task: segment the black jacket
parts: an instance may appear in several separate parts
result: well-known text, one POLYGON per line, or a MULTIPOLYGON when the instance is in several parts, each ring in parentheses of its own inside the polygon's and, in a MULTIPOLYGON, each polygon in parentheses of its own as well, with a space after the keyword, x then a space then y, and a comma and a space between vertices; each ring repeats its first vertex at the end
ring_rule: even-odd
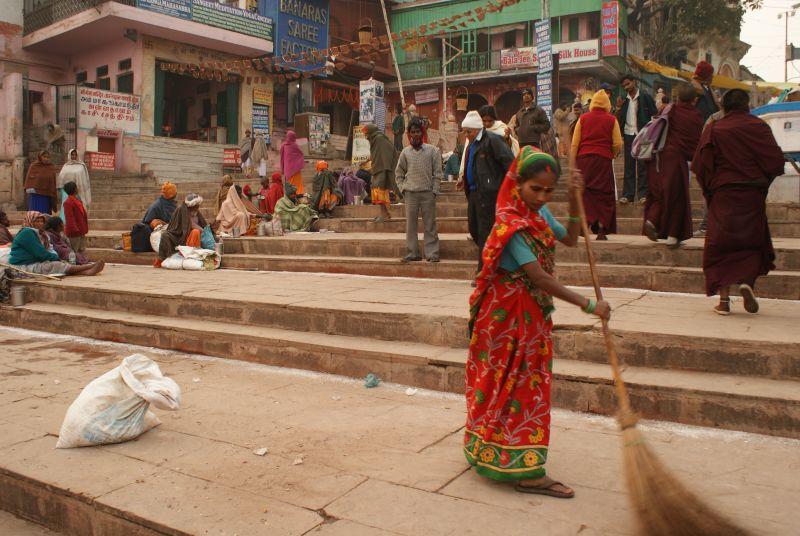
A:
MULTIPOLYGON (((504 139, 500 136, 484 129, 480 140, 476 140, 470 143, 475 145, 475 150, 471 164, 473 169, 473 178, 477 187, 477 192, 481 195, 487 195, 496 196, 501 186, 506 173, 515 159, 513 153, 504 139)), ((467 172, 465 163, 464 190, 468 197, 469 194, 469 182, 466 176, 467 172)), ((472 147, 468 146, 466 156, 469 165, 469 152, 472 147)))
MULTIPOLYGON (((643 128, 658 112, 654 99, 649 95, 640 89, 638 98, 639 104, 637 112, 637 131, 643 128)), ((624 135, 624 130, 626 122, 628 108, 630 101, 626 95, 623 104, 617 114, 617 119, 620 126, 620 130, 624 135)))

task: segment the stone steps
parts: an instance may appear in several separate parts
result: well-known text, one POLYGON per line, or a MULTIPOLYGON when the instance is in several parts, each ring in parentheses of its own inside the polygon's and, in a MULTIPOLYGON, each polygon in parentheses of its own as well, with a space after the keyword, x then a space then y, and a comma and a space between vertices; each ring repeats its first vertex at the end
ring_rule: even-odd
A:
MULTIPOLYGON (((224 254, 221 268, 254 271, 309 272, 393 277, 471 280, 474 276, 476 262, 472 260, 444 260, 439 263, 418 262, 402 263, 399 258, 337 257, 282 255, 264 255, 224 254)), ((599 269, 602 274, 604 286, 612 288, 632 288, 666 292, 677 292, 699 294, 704 294, 704 277, 701 268, 621 265, 617 264, 600 264, 599 269)), ((800 300, 800 272, 775 271, 758 280, 758 297, 800 300)), ((155 257, 154 253, 135 253, 111 249, 90 249, 86 253, 92 260, 103 260, 110 263, 151 266, 155 257)), ((576 286, 588 286, 592 284, 587 264, 564 262, 558 264, 558 278, 564 284, 576 286)))
MULTIPOLYGON (((371 371, 390 381, 461 393, 466 345, 466 299, 471 290, 466 283, 427 280, 365 279, 349 276, 281 274, 219 271, 208 273, 154 271, 149 268, 112 266, 99 278, 74 278, 59 282, 25 282, 33 302, 20 309, 2 308, 0 315, 5 324, 64 333, 91 333, 97 338, 361 377, 371 371), (379 303, 364 296, 377 287, 387 289, 379 303)), ((800 311, 800 304, 784 301, 764 302, 762 316, 735 315, 722 321, 709 310, 714 300, 613 290, 607 293, 615 308, 613 327, 636 410, 646 417, 800 438, 800 359, 792 333, 785 330, 800 311), (758 324, 751 332, 737 327, 758 324)), ((596 321, 571 306, 560 303, 555 318, 557 404, 563 407, 607 414, 615 411, 612 386, 596 321)))

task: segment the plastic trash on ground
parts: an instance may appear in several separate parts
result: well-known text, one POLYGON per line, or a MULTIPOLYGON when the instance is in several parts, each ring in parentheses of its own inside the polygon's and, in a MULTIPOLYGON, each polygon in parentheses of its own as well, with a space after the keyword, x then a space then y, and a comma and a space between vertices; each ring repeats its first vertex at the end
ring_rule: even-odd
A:
POLYGON ((149 409, 151 404, 160 409, 174 411, 180 407, 180 389, 176 382, 164 376, 155 362, 140 353, 125 358, 119 366, 97 378, 87 385, 68 409, 61 428, 56 448, 70 448, 123 442, 133 439, 161 423, 157 416, 149 409))

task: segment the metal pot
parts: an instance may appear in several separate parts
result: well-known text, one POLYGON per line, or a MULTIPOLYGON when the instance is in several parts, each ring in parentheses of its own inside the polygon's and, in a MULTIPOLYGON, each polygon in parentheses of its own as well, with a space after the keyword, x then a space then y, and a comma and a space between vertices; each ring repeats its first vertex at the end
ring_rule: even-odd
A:
POLYGON ((26 288, 20 285, 16 285, 11 288, 10 297, 10 302, 13 307, 20 307, 24 306, 27 302, 26 288))

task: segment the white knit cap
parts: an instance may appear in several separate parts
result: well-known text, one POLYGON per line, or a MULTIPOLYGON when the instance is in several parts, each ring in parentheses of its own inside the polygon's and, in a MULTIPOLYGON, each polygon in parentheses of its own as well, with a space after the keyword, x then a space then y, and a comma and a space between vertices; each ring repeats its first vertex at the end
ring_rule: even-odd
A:
POLYGON ((468 112, 465 117, 461 124, 462 128, 477 129, 483 129, 483 123, 481 117, 477 111, 473 110, 468 112))
POLYGON ((197 194, 191 193, 186 196, 184 203, 190 208, 199 205, 203 202, 203 198, 197 194))

